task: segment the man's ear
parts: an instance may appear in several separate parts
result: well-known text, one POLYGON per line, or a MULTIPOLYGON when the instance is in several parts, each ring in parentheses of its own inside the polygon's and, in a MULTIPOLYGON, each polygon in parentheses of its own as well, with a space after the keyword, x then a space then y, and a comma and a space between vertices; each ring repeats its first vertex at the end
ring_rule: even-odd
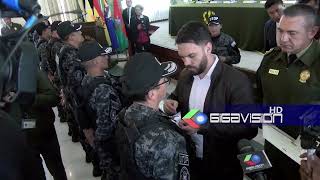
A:
POLYGON ((156 97, 155 90, 156 89, 154 89, 150 90, 147 94, 146 100, 147 99, 148 100, 152 100, 156 97))
POLYGON ((319 30, 319 26, 315 26, 313 27, 312 27, 310 31, 309 30, 308 35, 309 39, 313 39, 319 30))
POLYGON ((212 43, 211 42, 207 42, 205 46, 205 49, 206 53, 211 54, 212 50, 212 43))

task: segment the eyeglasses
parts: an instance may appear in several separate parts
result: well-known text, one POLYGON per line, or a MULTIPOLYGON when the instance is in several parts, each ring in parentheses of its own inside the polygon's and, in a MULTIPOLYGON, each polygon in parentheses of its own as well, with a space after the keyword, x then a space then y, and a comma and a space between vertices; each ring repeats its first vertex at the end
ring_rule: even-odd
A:
POLYGON ((162 83, 156 85, 151 87, 150 90, 153 89, 154 89, 162 85, 162 84, 166 84, 166 83, 170 84, 171 79, 166 77, 162 78, 164 79, 162 83))

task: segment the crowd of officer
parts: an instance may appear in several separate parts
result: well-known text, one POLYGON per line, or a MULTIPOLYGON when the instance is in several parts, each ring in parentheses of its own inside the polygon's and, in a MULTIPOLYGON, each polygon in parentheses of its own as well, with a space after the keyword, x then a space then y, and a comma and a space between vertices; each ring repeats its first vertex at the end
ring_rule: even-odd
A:
MULTIPOLYGON (((207 114, 215 112, 224 112, 227 105, 254 104, 253 88, 246 76, 230 65, 240 62, 240 53, 233 38, 221 32, 222 22, 218 16, 211 16, 206 25, 201 22, 189 22, 179 30, 176 39, 179 54, 185 66, 181 73, 175 91, 167 97, 167 86, 170 82, 170 76, 174 75, 178 67, 172 61, 160 63, 150 52, 136 53, 125 65, 123 74, 120 78, 108 71, 112 68, 112 48, 100 46, 97 41, 84 39, 81 30, 82 26, 68 21, 55 21, 51 25, 46 21, 37 24, 31 34, 40 59, 35 100, 31 106, 22 106, 20 115, 12 116, 16 119, 23 119, 20 123, 29 125, 24 130, 28 146, 35 162, 33 166, 37 179, 46 179, 40 155, 42 156, 49 171, 55 180, 63 180, 67 179, 60 151, 60 147, 54 125, 55 116, 52 107, 58 107, 58 112, 61 122, 68 121, 69 133, 75 143, 79 140, 86 154, 86 161, 93 164, 93 176, 106 180, 183 179, 218 179, 243 180, 243 174, 238 158, 237 142, 241 139, 253 139, 257 134, 258 127, 248 125, 212 124, 208 122, 198 129, 183 121, 176 122, 171 119, 178 112, 185 114, 191 109, 198 109, 207 114)), ((263 104, 311 104, 319 101, 319 61, 319 42, 313 39, 317 32, 315 11, 307 5, 294 5, 285 9, 277 24, 277 46, 266 53, 257 74, 258 95, 263 104), (290 90, 284 91, 287 86, 290 90)), ((302 160, 301 167, 267 141, 264 148, 274 167, 269 175, 274 179, 301 179, 319 180, 319 160, 316 156, 311 162, 302 160)), ((296 127, 283 127, 282 129, 289 135, 295 138, 302 132, 296 127)))

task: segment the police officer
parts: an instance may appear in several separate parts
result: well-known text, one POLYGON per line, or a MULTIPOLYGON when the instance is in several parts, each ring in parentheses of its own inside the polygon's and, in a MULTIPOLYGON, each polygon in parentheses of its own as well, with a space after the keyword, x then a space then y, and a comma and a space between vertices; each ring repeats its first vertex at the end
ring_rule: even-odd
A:
POLYGON ((57 74, 56 71, 57 66, 56 65, 56 56, 57 54, 60 50, 63 44, 63 43, 59 36, 57 32, 57 28, 60 22, 62 21, 54 21, 51 26, 51 36, 50 40, 49 40, 47 45, 49 53, 49 59, 48 57, 49 63, 49 68, 51 72, 55 75, 57 74))
POLYGON ((218 55, 219 59, 220 60, 225 63, 230 65, 239 63, 240 61, 241 55, 240 57, 240 52, 233 38, 227 34, 221 32, 222 27, 221 20, 219 16, 214 15, 214 16, 209 17, 208 26, 208 28, 211 34, 213 45, 213 54, 214 54, 218 55))
POLYGON ((55 180, 67 180, 66 172, 65 171, 61 156, 60 147, 57 136, 54 124, 55 115, 51 107, 55 107, 58 104, 59 100, 58 92, 54 89, 48 78, 44 72, 39 71, 37 78, 37 90, 34 103, 30 106, 23 108, 24 112, 24 118, 35 122, 34 128, 31 125, 30 129, 24 129, 26 136, 27 142, 32 149, 34 157, 38 160, 38 167, 36 167, 36 172, 40 174, 43 177, 40 179, 46 179, 45 172, 43 168, 42 161, 40 156, 41 154, 49 171, 55 180))
POLYGON ((51 36, 51 31, 50 26, 49 26, 42 22, 36 25, 36 31, 39 35, 39 39, 36 45, 36 47, 38 51, 40 59, 40 67, 42 71, 46 72, 49 76, 53 76, 52 72, 50 72, 49 65, 49 56, 50 58, 49 52, 47 48, 48 41, 50 40, 51 36))
POLYGON ((18 24, 19 23, 14 23, 10 20, 12 19, 8 17, 4 17, 6 18, 3 18, 3 20, 5 24, 5 25, 1 30, 1 34, 4 35, 15 32, 20 31, 22 29, 22 25, 18 24))
POLYGON ((59 63, 61 75, 64 80, 63 85, 64 86, 66 86, 72 90, 76 92, 77 88, 81 85, 82 78, 84 77, 85 71, 82 67, 78 55, 78 49, 83 41, 84 41, 84 37, 82 36, 82 32, 80 31, 82 26, 80 25, 76 25, 72 24, 69 20, 64 22, 60 23, 57 29, 57 32, 60 37, 65 44, 63 46, 60 51, 59 56, 59 63))
POLYGON ((116 123, 116 116, 120 111, 122 107, 119 95, 115 87, 120 84, 105 71, 105 69, 109 68, 109 58, 108 54, 113 50, 110 48, 103 48, 97 41, 91 41, 83 44, 79 49, 79 56, 83 65, 86 69, 87 73, 82 82, 83 91, 87 92, 82 95, 86 100, 83 101, 86 107, 86 114, 90 116, 86 120, 90 119, 89 125, 84 130, 87 139, 90 145, 97 151, 100 158, 100 166, 103 171, 102 180, 107 179, 118 179, 118 174, 117 170, 119 167, 117 164, 114 153, 115 149, 115 145, 113 141, 113 137, 116 123))
MULTIPOLYGON (((51 37, 47 45, 47 46, 49 53, 49 68, 53 75, 52 79, 51 79, 55 88, 60 92, 61 90, 61 85, 58 74, 56 70, 57 70, 56 56, 57 54, 60 50, 63 45, 63 43, 59 36, 57 32, 57 28, 60 22, 62 21, 54 21, 51 26, 51 37)), ((58 110, 58 114, 60 118, 60 122, 66 122, 66 114, 61 104, 60 104, 57 106, 58 110)))
MULTIPOLYGON (((67 101, 68 112, 73 112, 68 114, 69 123, 69 126, 72 130, 72 141, 76 142, 80 140, 81 145, 86 153, 86 162, 91 162, 90 153, 91 149, 90 145, 85 142, 85 138, 83 134, 79 129, 78 120, 82 116, 79 116, 79 112, 77 107, 79 102, 79 96, 81 93, 81 83, 83 78, 85 74, 85 70, 82 66, 79 58, 78 49, 84 40, 84 38, 81 31, 80 31, 82 26, 73 24, 70 21, 66 21, 59 24, 57 30, 58 35, 64 43, 63 47, 61 48, 58 56, 59 58, 59 62, 58 67, 59 75, 63 89, 63 93, 64 97, 67 101)), ((98 173, 94 176, 99 176, 100 174, 98 173)))
POLYGON ((171 122, 169 117, 158 110, 159 102, 166 96, 166 85, 169 81, 168 77, 176 71, 177 67, 174 62, 159 63, 155 57, 149 53, 138 53, 129 60, 124 69, 124 75, 123 92, 133 100, 133 104, 127 109, 119 114, 119 125, 117 135, 117 140, 119 143, 121 168, 122 174, 122 179, 128 179, 124 176, 127 172, 129 179, 168 179, 172 180, 177 179, 190 179, 189 169, 188 171, 189 162, 188 155, 186 151, 186 143, 184 137, 176 131, 176 125, 171 122))
POLYGON ((85 71, 81 65, 80 61, 78 57, 78 49, 80 45, 84 40, 81 31, 81 26, 77 25, 73 25, 70 21, 66 21, 59 24, 57 28, 57 32, 59 36, 64 43, 58 54, 59 59, 58 70, 61 85, 63 89, 63 98, 66 99, 66 104, 68 115, 69 127, 72 133, 72 141, 75 142, 79 141, 79 137, 78 128, 75 121, 73 114, 74 107, 71 106, 71 93, 75 94, 77 90, 81 85, 82 78, 84 77, 85 71))
MULTIPOLYGON (((306 5, 299 4, 290 6, 284 10, 277 32, 277 42, 279 46, 266 53, 260 66, 257 73, 257 83, 261 99, 264 104, 307 104, 318 103, 320 100, 320 85, 319 81, 320 77, 319 71, 320 65, 320 44, 312 39, 317 32, 316 23, 316 14, 313 8, 306 5)), ((299 165, 292 160, 269 142, 265 141, 265 150, 273 166, 271 176, 271 178, 276 180, 281 179, 288 179, 292 180, 299 179, 299 165)), ((301 130, 299 126, 291 127, 279 127, 290 136, 295 139, 299 136, 301 130)))

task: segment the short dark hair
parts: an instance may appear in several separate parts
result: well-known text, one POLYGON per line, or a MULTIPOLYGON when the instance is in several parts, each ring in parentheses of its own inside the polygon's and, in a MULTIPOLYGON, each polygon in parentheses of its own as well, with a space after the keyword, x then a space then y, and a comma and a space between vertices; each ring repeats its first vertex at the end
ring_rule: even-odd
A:
POLYGON ((192 21, 187 23, 181 27, 177 34, 176 40, 176 44, 187 43, 194 43, 198 45, 203 44, 205 44, 209 42, 212 44, 212 42, 210 32, 208 28, 204 23, 196 21, 192 21))
POLYGON ((266 8, 264 9, 268 9, 272 6, 276 4, 283 4, 283 1, 281 0, 267 0, 265 3, 264 7, 266 8))
POLYGON ((314 26, 316 24, 317 20, 317 15, 315 11, 312 7, 305 4, 296 4, 291 6, 290 6, 286 8, 283 12, 284 17, 285 16, 292 17, 301 16, 305 17, 305 20, 308 21, 310 26, 314 26))

